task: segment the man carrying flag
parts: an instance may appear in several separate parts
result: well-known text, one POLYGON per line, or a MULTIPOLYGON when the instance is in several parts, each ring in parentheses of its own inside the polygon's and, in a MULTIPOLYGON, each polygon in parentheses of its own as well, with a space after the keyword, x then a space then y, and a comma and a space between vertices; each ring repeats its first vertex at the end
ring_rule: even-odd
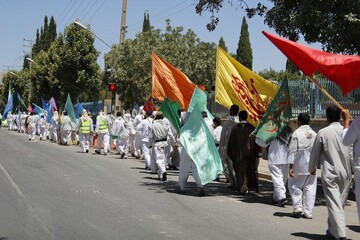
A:
POLYGON ((287 78, 282 83, 274 99, 271 103, 268 109, 264 115, 260 123, 253 132, 252 135, 256 135, 256 143, 264 148, 270 145, 268 151, 268 159, 269 169, 272 179, 274 187, 273 200, 276 205, 283 207, 287 203, 285 183, 287 182, 289 171, 289 165, 290 163, 287 156, 288 152, 288 146, 290 142, 292 131, 288 124, 292 114, 290 102, 290 97, 287 78))
POLYGON ((321 179, 328 212, 328 218, 327 223, 328 227, 326 233, 330 239, 346 239, 346 233, 345 212, 344 210, 349 191, 352 176, 351 172, 350 153, 350 148, 343 144, 341 135, 344 127, 340 124, 340 121, 341 110, 335 105, 330 105, 326 110, 327 121, 331 124, 326 127, 318 131, 310 157, 309 166, 309 172, 314 175, 316 174, 316 170, 319 163, 321 168, 321 179))

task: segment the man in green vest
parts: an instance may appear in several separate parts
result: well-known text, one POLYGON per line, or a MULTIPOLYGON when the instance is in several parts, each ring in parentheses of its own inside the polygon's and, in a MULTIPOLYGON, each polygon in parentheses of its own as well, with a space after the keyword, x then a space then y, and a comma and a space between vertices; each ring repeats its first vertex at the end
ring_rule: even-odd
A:
POLYGON ((83 108, 81 117, 79 119, 77 127, 77 132, 79 135, 79 140, 81 149, 83 153, 87 153, 89 152, 90 140, 90 135, 93 131, 93 123, 92 119, 88 116, 87 111, 84 109, 83 108))
POLYGON ((97 115, 95 132, 98 136, 97 150, 95 150, 95 153, 100 154, 101 154, 101 148, 102 142, 104 145, 104 150, 103 154, 106 155, 109 151, 109 146, 110 136, 109 131, 110 119, 101 111, 100 111, 98 117, 97 115))

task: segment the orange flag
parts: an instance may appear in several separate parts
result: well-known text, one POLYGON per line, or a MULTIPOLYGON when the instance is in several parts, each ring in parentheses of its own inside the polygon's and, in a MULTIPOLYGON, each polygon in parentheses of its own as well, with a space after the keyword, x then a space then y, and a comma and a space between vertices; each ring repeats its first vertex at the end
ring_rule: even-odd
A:
MULTIPOLYGON (((197 85, 191 82, 186 75, 176 68, 158 56, 154 53, 152 53, 152 97, 161 101, 163 101, 166 96, 171 102, 175 100, 179 103, 180 107, 186 110, 188 107, 195 88, 197 85)), ((203 91, 205 89, 202 87, 203 91)))

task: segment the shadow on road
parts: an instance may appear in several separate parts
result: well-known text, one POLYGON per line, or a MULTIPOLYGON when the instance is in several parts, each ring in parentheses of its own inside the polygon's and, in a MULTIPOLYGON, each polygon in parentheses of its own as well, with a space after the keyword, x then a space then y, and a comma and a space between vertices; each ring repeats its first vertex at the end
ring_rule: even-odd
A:
POLYGON ((291 235, 298 237, 299 237, 312 240, 327 240, 328 238, 325 234, 323 235, 318 234, 314 234, 302 232, 297 232, 295 233, 291 233, 291 235))
POLYGON ((354 225, 347 225, 348 228, 354 232, 360 233, 360 226, 354 225))

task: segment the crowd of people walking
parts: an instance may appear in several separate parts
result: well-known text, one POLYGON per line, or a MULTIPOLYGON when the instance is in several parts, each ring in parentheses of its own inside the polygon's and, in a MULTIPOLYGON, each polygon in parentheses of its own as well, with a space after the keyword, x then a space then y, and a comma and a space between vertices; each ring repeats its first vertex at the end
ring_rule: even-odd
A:
MULTIPOLYGON (((360 200, 360 118, 356 119, 350 125, 351 117, 348 110, 341 111, 337 106, 329 106, 326 111, 326 115, 329 125, 316 133, 310 126, 310 116, 306 113, 299 114, 297 121, 298 127, 294 130, 287 125, 269 145, 251 135, 255 127, 247 122, 248 115, 246 111, 239 111, 239 106, 233 105, 230 109, 229 117, 223 124, 220 118, 216 117, 211 120, 206 112, 202 112, 202 116, 219 152, 223 167, 223 173, 231 188, 243 195, 247 195, 252 192, 259 192, 258 175, 259 155, 265 148, 267 153, 269 170, 274 188, 273 193, 273 203, 278 206, 283 207, 288 203, 287 190, 291 198, 293 209, 292 217, 299 218, 312 219, 315 202, 317 187, 316 169, 320 166, 321 170, 321 180, 328 212, 328 228, 326 233, 329 238, 338 239, 346 239, 346 229, 344 208, 348 196, 353 173, 355 178, 356 196, 360 200), (340 125, 341 114, 344 120, 344 126, 340 125), (351 152, 353 148, 354 153, 353 160, 351 152)), ((93 119, 90 112, 83 110, 76 123, 72 122, 66 111, 62 112, 60 117, 55 111, 49 124, 46 120, 46 116, 33 113, 28 114, 24 113, 15 115, 7 113, 7 129, 28 134, 28 141, 33 141, 37 135, 40 141, 50 140, 65 145, 80 145, 81 153, 89 153, 97 138, 95 154, 107 155, 113 147, 121 159, 131 156, 144 160, 144 168, 157 176, 160 181, 167 181, 167 169, 179 169, 178 192, 186 195, 186 183, 191 172, 198 189, 198 196, 206 195, 205 188, 200 180, 196 166, 179 141, 179 135, 170 122, 161 111, 145 112, 141 106, 137 115, 133 116, 128 113, 123 114, 119 112, 115 116, 101 112, 93 119)), ((177 111, 181 124, 185 124, 190 113, 181 110, 177 111)), ((360 205, 358 199, 357 204, 359 213, 360 205)))

